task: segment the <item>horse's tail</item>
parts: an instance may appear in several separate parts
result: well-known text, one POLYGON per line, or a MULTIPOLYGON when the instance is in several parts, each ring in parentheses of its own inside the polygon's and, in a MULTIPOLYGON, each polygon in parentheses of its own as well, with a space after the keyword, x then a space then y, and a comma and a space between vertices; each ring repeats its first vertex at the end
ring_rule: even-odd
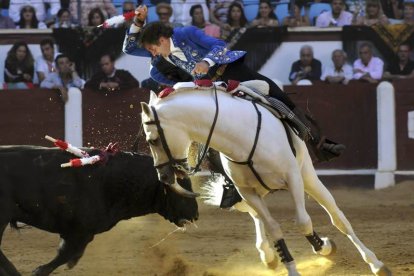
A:
POLYGON ((223 176, 220 174, 214 174, 201 188, 201 198, 206 204, 214 206, 220 206, 221 201, 223 193, 223 185, 225 184, 225 180, 223 176))

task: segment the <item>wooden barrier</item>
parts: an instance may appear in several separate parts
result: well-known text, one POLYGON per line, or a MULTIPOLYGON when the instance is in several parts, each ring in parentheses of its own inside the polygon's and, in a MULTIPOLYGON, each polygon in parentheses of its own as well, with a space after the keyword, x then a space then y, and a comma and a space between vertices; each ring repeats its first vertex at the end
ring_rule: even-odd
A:
POLYGON ((149 102, 149 94, 148 90, 142 89, 133 89, 117 92, 105 93, 101 91, 83 90, 83 102, 82 106, 83 114, 83 140, 84 146, 92 146, 101 148, 106 146, 110 142, 119 142, 120 148, 126 151, 130 151, 138 136, 139 151, 150 153, 143 135, 137 136, 141 125, 140 111, 141 113, 140 101, 149 102))
POLYGON ((304 110, 311 114, 317 121, 323 131, 322 134, 334 141, 345 144, 347 148, 341 157, 330 162, 319 163, 316 167, 326 169, 372 169, 377 167, 377 134, 376 85, 365 83, 355 82, 351 82, 347 85, 316 83, 311 86, 285 86, 284 91, 288 93, 293 101, 304 110))
POLYGON ((45 140, 44 137, 47 134, 53 137, 64 137, 64 105, 60 98, 55 90, 41 89, 36 89, 32 90, 0 90, 0 144, 5 145, 30 144, 44 146, 51 146, 50 142, 45 140))
POLYGON ((408 112, 414 111, 414 80, 402 80, 394 81, 393 84, 395 88, 396 112, 396 134, 397 144, 397 170, 409 170, 414 171, 414 139, 410 139, 408 136, 408 112))

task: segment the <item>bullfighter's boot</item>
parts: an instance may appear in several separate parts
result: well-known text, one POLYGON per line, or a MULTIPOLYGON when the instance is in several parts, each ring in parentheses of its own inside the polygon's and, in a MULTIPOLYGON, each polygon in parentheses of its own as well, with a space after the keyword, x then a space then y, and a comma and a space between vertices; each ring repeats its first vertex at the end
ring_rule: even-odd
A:
POLYGON ((337 143, 328 139, 324 136, 321 136, 321 131, 315 120, 310 117, 304 113, 301 109, 296 107, 293 111, 295 114, 305 125, 309 127, 310 131, 310 135, 309 139, 305 140, 308 147, 312 152, 319 162, 328 161, 341 155, 345 149, 345 145, 337 143))

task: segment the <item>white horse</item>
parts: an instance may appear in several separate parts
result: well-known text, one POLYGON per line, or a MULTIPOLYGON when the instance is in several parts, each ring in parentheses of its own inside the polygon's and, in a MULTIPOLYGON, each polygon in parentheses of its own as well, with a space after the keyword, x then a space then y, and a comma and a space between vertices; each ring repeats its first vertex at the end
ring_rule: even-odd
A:
POLYGON ((264 108, 249 101, 212 88, 204 91, 192 89, 177 91, 164 98, 158 98, 152 91, 149 104, 141 103, 143 124, 147 142, 149 143, 160 180, 178 192, 188 196, 196 196, 182 189, 176 182, 176 176, 182 177, 182 166, 188 155, 188 150, 192 140, 204 144, 211 133, 210 147, 220 152, 221 160, 226 172, 235 184, 244 201, 236 209, 249 212, 254 221, 256 229, 256 245, 263 263, 273 270, 279 261, 266 237, 266 233, 273 239, 274 245, 289 275, 300 275, 283 239, 281 227, 271 215, 263 199, 270 189, 288 189, 295 204, 297 221, 302 233, 308 238, 316 253, 325 256, 331 254, 334 249, 333 243, 327 238, 321 238, 314 232, 311 219, 305 208, 304 191, 314 198, 328 213, 334 226, 349 238, 361 254, 363 259, 370 267, 372 272, 377 275, 391 275, 391 271, 360 241, 354 232, 351 225, 337 205, 331 194, 319 180, 304 142, 290 130, 296 155, 292 151, 282 122, 264 108), (213 131, 212 126, 216 115, 217 119, 213 131), (249 166, 244 161, 248 161, 251 155, 249 166))

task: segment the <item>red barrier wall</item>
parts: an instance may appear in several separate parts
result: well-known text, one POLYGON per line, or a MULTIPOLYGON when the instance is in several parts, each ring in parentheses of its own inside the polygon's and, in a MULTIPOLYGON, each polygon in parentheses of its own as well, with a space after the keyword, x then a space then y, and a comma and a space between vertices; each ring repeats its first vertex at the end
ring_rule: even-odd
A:
POLYGON ((341 157, 328 163, 316 164, 316 168, 357 169, 377 168, 377 132, 376 85, 365 83, 355 82, 351 82, 347 85, 316 83, 311 86, 287 86, 283 89, 289 94, 292 100, 303 109, 313 115, 323 131, 322 134, 331 140, 345 144, 347 148, 341 157))
POLYGON ((414 170, 414 139, 409 139, 408 134, 408 111, 414 111, 414 82, 411 78, 411 80, 402 80, 394 81, 393 84, 395 88, 396 112, 396 128, 397 150, 397 170, 414 170))
MULTIPOLYGON (((140 101, 149 102, 149 92, 144 89, 133 89, 129 90, 107 93, 101 91, 85 90, 82 92, 83 96, 83 144, 88 147, 91 146, 100 148, 104 147, 110 142, 119 142, 120 149, 127 151, 131 150, 140 129, 141 124, 140 111, 141 113, 140 101)), ((144 137, 143 134, 138 136, 139 140, 139 151, 150 153, 144 137)))
POLYGON ((60 99, 56 91, 44 89, 36 89, 34 90, 0 90, 0 144, 4 145, 17 144, 28 144, 44 146, 53 146, 50 142, 44 139, 45 134, 58 138, 64 138, 64 104, 60 99))

